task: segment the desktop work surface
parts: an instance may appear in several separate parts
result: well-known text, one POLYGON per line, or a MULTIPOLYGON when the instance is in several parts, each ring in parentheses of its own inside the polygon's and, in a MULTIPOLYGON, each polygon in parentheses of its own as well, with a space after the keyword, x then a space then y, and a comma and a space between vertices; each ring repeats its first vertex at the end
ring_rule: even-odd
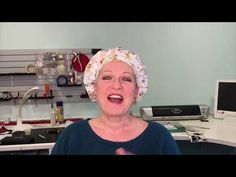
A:
MULTIPOLYGON (((184 127, 193 128, 197 129, 201 131, 205 138, 204 143, 212 143, 231 147, 236 149, 236 119, 216 119, 209 116, 208 122, 203 122, 200 120, 192 120, 176 121, 172 121, 160 122, 169 129, 172 135, 177 142, 181 142, 183 141, 190 142, 188 134, 184 131, 172 131, 173 129, 169 125, 178 123, 184 127)), ((30 137, 22 140, 10 139, 14 142, 6 142, 0 145, 0 152, 22 151, 31 150, 45 150, 45 149, 49 150, 49 154, 54 145, 56 140, 63 128, 62 127, 58 128, 52 128, 32 129, 32 133, 30 137), (22 143, 19 142, 22 141, 22 143)), ((3 140, 6 136, 0 134, 0 140, 3 140)), ((193 144, 202 144, 200 143, 190 143, 193 144)))
MULTIPOLYGON (((207 122, 199 120, 190 120, 178 121, 178 123, 185 127, 192 128, 199 130, 202 133, 206 140, 205 142, 206 142, 225 145, 229 146, 236 147, 236 118, 222 119, 217 119, 210 117, 207 120, 207 122)), ((172 134, 175 140, 189 140, 189 137, 186 132, 174 132, 172 134)))
POLYGON ((64 128, 65 127, 54 127, 50 128, 42 128, 32 129, 31 131, 31 135, 19 134, 14 134, 13 132, 12 136, 6 136, 1 139, 0 140, 0 151, 8 151, 27 150, 35 150, 46 149, 51 150, 54 145, 57 139, 64 128))

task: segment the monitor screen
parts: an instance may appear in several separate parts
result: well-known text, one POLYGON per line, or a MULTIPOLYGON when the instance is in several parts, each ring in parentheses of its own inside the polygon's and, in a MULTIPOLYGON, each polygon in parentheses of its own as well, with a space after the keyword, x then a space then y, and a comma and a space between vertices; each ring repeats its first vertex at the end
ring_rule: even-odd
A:
POLYGON ((236 119, 236 80, 220 80, 222 81, 217 81, 216 87, 215 98, 214 113, 214 117, 219 118, 231 117, 235 117, 236 119))

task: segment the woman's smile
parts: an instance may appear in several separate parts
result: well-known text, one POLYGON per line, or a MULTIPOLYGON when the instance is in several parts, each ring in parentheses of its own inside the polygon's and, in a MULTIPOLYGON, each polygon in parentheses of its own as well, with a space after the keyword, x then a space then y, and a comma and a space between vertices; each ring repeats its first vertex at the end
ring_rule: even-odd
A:
POLYGON ((123 96, 122 96, 118 94, 109 94, 111 95, 107 95, 109 96, 107 97, 110 102, 112 103, 121 104, 123 100, 123 96))

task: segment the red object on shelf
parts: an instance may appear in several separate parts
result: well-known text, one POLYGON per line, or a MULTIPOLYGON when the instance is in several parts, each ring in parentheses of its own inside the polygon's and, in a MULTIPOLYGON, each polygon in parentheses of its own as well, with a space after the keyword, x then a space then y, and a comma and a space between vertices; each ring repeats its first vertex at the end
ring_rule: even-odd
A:
POLYGON ((73 57, 71 62, 71 66, 74 70, 78 72, 82 72, 84 71, 86 66, 89 62, 89 59, 85 54, 81 53, 78 54, 74 53, 74 57, 73 57))
POLYGON ((44 89, 45 93, 44 91, 44 96, 49 96, 49 91, 50 93, 49 86, 50 85, 46 84, 44 85, 44 89))

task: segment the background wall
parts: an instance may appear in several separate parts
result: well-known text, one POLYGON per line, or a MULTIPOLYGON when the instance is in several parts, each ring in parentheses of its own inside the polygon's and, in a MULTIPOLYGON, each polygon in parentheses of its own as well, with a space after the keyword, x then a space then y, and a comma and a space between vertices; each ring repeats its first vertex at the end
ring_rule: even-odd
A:
MULTIPOLYGON (((119 46, 130 49, 138 54, 145 64, 149 75, 149 85, 148 92, 140 103, 133 107, 133 111, 136 115, 140 106, 147 105, 163 105, 186 104, 206 104, 210 106, 210 111, 213 112, 214 100, 214 96, 216 80, 221 79, 236 79, 236 23, 172 23, 146 23, 70 23, 24 23, 0 23, 0 50, 19 49, 48 49, 65 48, 111 48, 119 46)), ((98 112, 98 107, 93 103, 78 103, 65 105, 65 117, 90 117, 95 116, 98 112)), ((27 111, 23 114, 34 117, 44 116, 40 110, 37 114, 33 111, 27 111)), ((15 111, 13 107, 12 110, 4 115, 10 116, 15 111)), ((0 111, 3 112, 7 109, 1 105, 0 111)))

